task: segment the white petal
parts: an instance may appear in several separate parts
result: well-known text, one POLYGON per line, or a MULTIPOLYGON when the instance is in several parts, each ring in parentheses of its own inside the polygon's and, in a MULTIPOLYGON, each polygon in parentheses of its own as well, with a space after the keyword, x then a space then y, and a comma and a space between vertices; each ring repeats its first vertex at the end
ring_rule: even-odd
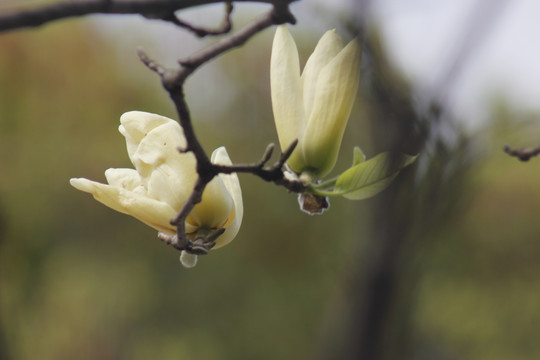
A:
MULTIPOLYGON (((219 174, 220 179, 222 180, 233 201, 233 208, 225 225, 227 230, 217 239, 215 249, 226 245, 233 240, 239 231, 243 216, 243 205, 242 194, 239 180, 237 174, 233 173, 234 174, 219 174)), ((232 163, 225 148, 226 147, 220 147, 212 153, 211 161, 214 163, 224 165, 231 165, 232 163)))
POLYGON ((335 164, 343 135, 357 92, 359 81, 359 69, 360 53, 357 41, 353 40, 327 65, 323 68, 317 81, 315 97, 313 107, 303 139, 303 152, 307 163, 318 171, 318 176, 323 176, 330 172, 335 164))
POLYGON ((170 224, 170 220, 176 216, 176 211, 166 203, 152 199, 116 186, 102 184, 82 178, 74 178, 70 180, 70 184, 79 190, 87 192, 92 194, 96 200, 117 211, 123 213, 130 215, 159 231, 171 234, 176 232, 176 229, 170 224))
POLYGON ((111 185, 124 188, 124 189, 132 191, 137 187, 141 186, 141 180, 139 175, 137 171, 133 169, 126 169, 122 168, 120 169, 110 168, 105 171, 105 175, 108 183, 111 185))
POLYGON ((182 129, 177 122, 172 120, 151 130, 142 138, 136 151, 133 155, 133 161, 142 178, 143 185, 147 186, 148 194, 155 199, 166 202, 178 212, 191 193, 197 178, 195 158, 191 152, 183 154, 178 151, 178 147, 185 147, 185 140, 182 129))
POLYGON ((174 120, 155 114, 138 111, 131 111, 123 114, 120 119, 121 125, 118 127, 120 132, 126 139, 128 154, 131 159, 143 137, 150 131, 158 126, 174 120))
POLYGON ((343 46, 340 38, 337 34, 335 30, 329 30, 320 39, 314 51, 307 61, 302 74, 303 96, 305 115, 306 119, 309 119, 312 108, 315 95, 316 83, 322 69, 327 64, 342 50, 343 46))
POLYGON ((152 166, 157 166, 164 162, 174 158, 178 158, 179 153, 178 148, 186 146, 186 141, 181 127, 177 122, 172 120, 169 122, 156 127, 147 132, 140 141, 136 151, 133 155, 134 158, 152 166))
MULTIPOLYGON (((286 26, 282 25, 277 27, 272 48, 270 73, 272 105, 276 127, 281 147, 283 149, 287 148, 295 139, 300 139, 305 127, 305 121, 302 88, 298 55, 296 45, 286 26)), ((291 163, 301 162, 301 151, 294 151, 293 155, 290 159, 291 163)))
MULTIPOLYGON (((146 186, 149 196, 156 199, 167 203, 178 212, 188 198, 192 191, 197 178, 195 167, 195 162, 193 161, 190 167, 186 167, 184 171, 178 171, 179 166, 172 166, 168 163, 162 164, 153 170, 147 180, 146 186)), ((180 157, 182 155, 177 152, 176 156, 180 157)))
POLYGON ((227 221, 233 208, 233 201, 222 180, 217 176, 209 183, 208 183, 203 193, 202 201, 194 207, 186 220, 189 223, 198 227, 202 227, 214 229, 221 228, 227 221))

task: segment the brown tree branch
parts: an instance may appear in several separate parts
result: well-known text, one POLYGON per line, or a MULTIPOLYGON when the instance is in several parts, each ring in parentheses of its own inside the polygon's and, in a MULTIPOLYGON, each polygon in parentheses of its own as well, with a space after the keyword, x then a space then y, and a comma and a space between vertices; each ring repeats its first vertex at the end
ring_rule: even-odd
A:
MULTIPOLYGON (((177 227, 177 232, 173 246, 179 250, 184 250, 193 254, 193 242, 186 238, 185 221, 190 212, 192 211, 196 204, 201 202, 204 190, 209 181, 200 175, 189 198, 187 200, 175 218, 171 220, 171 223, 177 227)), ((208 247, 207 251, 210 250, 208 247)))
POLYGON ((185 100, 184 89, 184 84, 188 77, 203 64, 235 47, 239 47, 256 34, 273 25, 284 23, 295 23, 295 18, 290 12, 288 6, 289 1, 274 2, 272 10, 255 20, 239 31, 196 53, 187 59, 177 61, 180 66, 173 68, 166 68, 150 58, 142 49, 138 49, 138 54, 142 62, 151 70, 160 76, 163 86, 168 92, 171 99, 175 105, 186 140, 186 147, 178 150, 182 152, 192 152, 196 158, 197 170, 199 177, 190 196, 177 215, 170 223, 178 228, 176 235, 172 236, 161 234, 160 239, 179 250, 199 255, 207 253, 215 243, 216 233, 209 233, 207 238, 188 239, 185 230, 185 220, 194 207, 202 200, 202 195, 207 184, 220 173, 242 172, 255 174, 263 179, 285 187, 290 191, 301 192, 307 189, 300 181, 291 181, 284 176, 283 167, 286 161, 296 146, 296 141, 283 153, 279 161, 271 167, 265 167, 272 153, 273 146, 268 147, 259 163, 252 165, 234 165, 228 166, 213 164, 204 150, 197 137, 194 130, 188 106, 185 100))
MULTIPOLYGON (((147 17, 165 19, 176 11, 192 7, 208 4, 225 2, 222 0, 79 0, 77 1, 67 0, 61 2, 29 8, 0 13, 0 32, 32 27, 37 27, 58 20, 73 17, 79 17, 94 14, 139 14, 147 17)), ((292 2, 297 0, 235 0, 238 2, 254 2, 271 4, 275 6, 285 7, 292 2)))
MULTIPOLYGON (((284 187, 294 192, 302 192, 306 190, 307 186, 300 181, 293 181, 289 180, 284 176, 283 167, 285 163, 298 143, 296 139, 280 157, 279 161, 270 167, 265 168, 265 164, 269 161, 274 148, 274 144, 269 144, 266 149, 261 159, 258 163, 249 165, 225 165, 213 164, 206 174, 216 174, 207 178, 200 175, 189 198, 186 201, 180 211, 170 223, 177 227, 177 234, 171 235, 159 232, 157 237, 162 241, 180 251, 185 251, 197 255, 206 255, 215 244, 215 241, 226 229, 218 229, 205 233, 206 237, 197 236, 193 239, 188 239, 185 233, 185 220, 196 204, 200 202, 205 188, 209 181, 216 175, 220 173, 230 174, 240 172, 247 173, 251 173, 265 180, 284 187)), ((183 153, 186 149, 180 149, 183 153)))
POLYGON ((234 173, 250 173, 268 182, 271 182, 279 186, 282 186, 292 192, 301 193, 306 191, 307 187, 303 182, 290 180, 285 177, 283 167, 295 148, 298 142, 296 139, 284 152, 281 155, 279 160, 273 165, 269 167, 265 167, 274 149, 274 144, 269 144, 260 162, 255 164, 223 165, 218 165, 214 164, 214 169, 219 173, 223 173, 227 174, 234 173))
POLYGON ((511 156, 516 157, 521 161, 525 162, 527 161, 532 157, 534 157, 540 154, 540 146, 538 146, 533 148, 529 148, 513 149, 506 145, 503 148, 504 151, 511 156))
MULTIPOLYGON (((192 152, 196 158, 197 170, 199 177, 190 196, 171 224, 178 228, 175 236, 160 234, 159 238, 179 250, 183 250, 195 254, 205 254, 214 245, 214 241, 220 234, 219 230, 207 234, 204 238, 188 239, 185 232, 185 220, 196 204, 200 202, 206 185, 219 173, 245 172, 255 174, 263 179, 285 187, 291 191, 302 192, 307 188, 300 182, 287 180, 283 172, 283 167, 297 143, 291 145, 276 164, 270 167, 264 167, 271 154, 271 149, 267 151, 259 163, 252 165, 243 165, 225 166, 213 164, 204 150, 195 133, 184 93, 184 82, 200 66, 231 49, 242 45, 254 35, 275 24, 290 23, 297 22, 288 7, 293 0, 237 0, 241 2, 259 2, 273 5, 272 10, 251 23, 241 30, 209 47, 198 52, 186 59, 178 61, 179 66, 174 68, 166 68, 150 58, 141 48, 137 52, 142 62, 151 70, 160 76, 163 85, 175 105, 186 140, 186 147, 179 152, 192 152)), ((199 36, 223 34, 230 31, 232 26, 230 16, 233 9, 230 1, 226 2, 226 13, 224 23, 220 28, 213 30, 198 28, 184 22, 177 17, 175 12, 182 9, 208 4, 224 2, 219 0, 82 0, 76 1, 67 0, 58 3, 0 14, 0 32, 29 27, 35 27, 64 18, 96 14, 138 14, 148 18, 168 21, 194 32, 199 36)))

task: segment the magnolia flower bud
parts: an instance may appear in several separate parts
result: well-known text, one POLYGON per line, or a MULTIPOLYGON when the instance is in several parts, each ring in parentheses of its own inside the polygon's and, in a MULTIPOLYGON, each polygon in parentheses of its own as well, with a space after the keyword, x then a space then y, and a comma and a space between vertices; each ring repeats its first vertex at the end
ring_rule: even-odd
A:
MULTIPOLYGON (((180 210, 190 195, 198 176, 196 172, 196 161, 193 153, 180 153, 177 149, 187 146, 183 131, 178 122, 162 116, 144 112, 133 111, 121 115, 119 131, 126 139, 128 156, 136 169, 107 169, 105 173, 108 185, 81 178, 74 178, 70 180, 71 185, 78 189, 92 194, 96 200, 115 210, 132 216, 161 232, 172 235, 176 233, 176 229, 170 222, 180 210)), ((206 186, 201 203, 197 204, 185 221, 186 233, 194 233, 201 229, 227 229, 216 241, 215 249, 228 244, 237 234, 242 220, 243 206, 240 185, 236 174, 219 174, 206 186)), ((212 153, 211 161, 217 164, 230 165, 231 161, 224 147, 220 147, 212 153)), ((194 265, 196 258, 189 261, 194 265)))
POLYGON ((277 28, 273 44, 271 59, 271 89, 272 103, 276 127, 281 146, 283 150, 298 138, 298 144, 288 161, 289 168, 298 173, 306 172, 321 178, 332 170, 336 162, 344 131, 356 96, 359 80, 360 51, 356 39, 343 48, 341 41, 335 30, 327 31, 320 40, 301 73, 296 45, 286 26, 282 25, 277 28))

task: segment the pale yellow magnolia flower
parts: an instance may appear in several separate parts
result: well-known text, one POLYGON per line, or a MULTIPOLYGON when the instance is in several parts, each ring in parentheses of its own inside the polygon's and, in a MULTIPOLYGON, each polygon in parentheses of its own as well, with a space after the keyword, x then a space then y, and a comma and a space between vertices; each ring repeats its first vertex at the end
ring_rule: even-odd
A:
POLYGON ((297 173, 306 173, 315 177, 322 177, 330 172, 335 165, 345 128, 356 96, 359 81, 360 49, 355 39, 343 48, 341 40, 334 30, 327 31, 319 41, 314 51, 307 62, 301 75, 298 54, 295 42, 284 24, 277 27, 273 43, 271 59, 271 92, 273 111, 280 144, 283 150, 296 139, 299 141, 297 147, 287 162, 290 168, 297 173))
MULTIPOLYGON (((78 189, 92 194, 96 200, 115 210, 132 216, 159 231, 172 235, 176 233, 176 228, 169 222, 174 218, 190 195, 197 178, 195 156, 191 153, 179 153, 178 148, 187 145, 183 131, 178 122, 159 115, 143 112, 133 111, 121 115, 119 131, 126 139, 128 155, 136 169, 107 169, 105 173, 108 185, 81 178, 74 178, 70 180, 71 185, 78 189)), ((227 244, 237 235, 243 216, 243 204, 239 181, 236 174, 219 174, 207 186, 203 194, 202 202, 197 204, 185 221, 186 233, 192 233, 201 228, 208 229, 226 228, 225 232, 216 240, 214 250, 227 244)), ((224 146, 212 152, 211 162, 230 166, 231 162, 224 146)))

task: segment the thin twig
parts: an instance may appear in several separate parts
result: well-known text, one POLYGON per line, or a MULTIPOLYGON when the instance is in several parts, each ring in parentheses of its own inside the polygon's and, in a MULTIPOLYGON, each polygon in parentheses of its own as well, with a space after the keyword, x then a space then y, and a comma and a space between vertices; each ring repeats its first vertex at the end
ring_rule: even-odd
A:
MULTIPOLYGON (((224 0, 149 0, 145 1, 139 0, 67 0, 60 2, 37 6, 30 8, 10 11, 0 14, 0 32, 31 27, 37 27, 58 20, 73 17, 79 17, 94 14, 139 14, 148 17, 157 17, 162 18, 162 14, 171 14, 176 11, 197 6, 215 3, 220 3, 224 0)), ((236 2, 254 2, 271 4, 275 6, 286 6, 295 0, 236 0, 236 2)))
POLYGON ((283 166, 294 149, 297 142, 293 143, 282 155, 279 161, 271 167, 265 168, 265 165, 271 157, 273 146, 268 147, 259 163, 252 165, 241 165, 225 166, 212 163, 199 141, 194 130, 188 106, 185 99, 184 90, 184 83, 189 76, 202 65, 229 50, 242 45, 254 35, 275 24, 294 23, 295 19, 288 9, 289 0, 271 3, 275 4, 271 10, 236 33, 229 36, 184 60, 178 61, 179 67, 172 69, 166 68, 150 58, 141 48, 137 51, 142 62, 150 69, 159 75, 163 84, 176 108, 186 141, 186 146, 178 151, 183 152, 192 152, 196 159, 196 169, 199 177, 190 196, 177 215, 170 223, 178 228, 176 236, 164 235, 160 238, 177 249, 196 254, 205 254, 212 246, 214 242, 202 240, 199 244, 194 242, 187 238, 185 230, 185 220, 194 207, 202 200, 202 195, 206 186, 214 177, 220 173, 245 172, 255 174, 263 179, 285 187, 291 191, 301 192, 305 190, 305 186, 299 181, 291 181, 284 177, 283 166))
POLYGON ((192 211, 196 204, 200 203, 202 199, 202 195, 206 186, 208 183, 200 176, 199 176, 192 192, 175 218, 171 220, 171 224, 177 226, 177 243, 175 247, 180 250, 185 250, 189 252, 191 249, 192 242, 186 237, 185 225, 185 221, 190 212, 192 211))
POLYGON ((283 23, 295 23, 295 18, 289 11, 287 6, 275 6, 272 11, 269 12, 230 37, 225 38, 212 46, 202 50, 187 59, 178 61, 183 68, 183 71, 189 74, 204 63, 231 49, 242 45, 254 35, 273 25, 283 23))
POLYGON ((516 157, 521 161, 525 162, 529 160, 531 158, 536 156, 540 154, 540 146, 535 147, 533 148, 529 148, 513 149, 506 145, 503 148, 504 151, 511 156, 516 157))
POLYGON ((296 146, 298 141, 296 139, 282 154, 279 160, 273 165, 269 167, 265 167, 272 153, 275 144, 270 144, 267 148, 261 160, 255 164, 220 165, 214 163, 214 168, 217 173, 223 173, 227 174, 232 173, 250 173, 268 182, 271 182, 277 185, 282 186, 292 192, 301 193, 307 190, 307 186, 299 180, 290 180, 286 178, 283 169, 285 163, 292 153, 296 146))
POLYGON ((142 47, 138 47, 137 50, 137 54, 140 60, 151 70, 155 72, 161 77, 165 76, 166 69, 162 66, 153 61, 146 53, 142 47))
MULTIPOLYGON (((238 0, 272 4, 272 10, 234 34, 184 60, 179 60, 179 68, 167 68, 152 59, 141 49, 136 50, 140 60, 151 70, 160 76, 163 85, 175 105, 186 140, 186 146, 179 152, 192 152, 196 159, 198 179, 190 196, 177 215, 171 222, 177 229, 176 237, 164 234, 160 238, 177 249, 197 254, 206 253, 212 246, 213 241, 196 243, 187 238, 185 230, 185 220, 194 207, 202 200, 202 195, 207 184, 219 173, 250 172, 264 179, 298 192, 306 189, 301 183, 286 179, 283 172, 283 166, 294 149, 295 143, 283 153, 279 161, 271 167, 265 168, 264 164, 270 159, 272 147, 268 148, 259 164, 224 167, 212 163, 200 143, 193 128, 189 109, 185 100, 184 85, 187 78, 200 66, 231 49, 242 45, 254 35, 275 24, 290 23, 295 24, 296 20, 289 10, 289 4, 296 0, 238 0)), ((0 14, 0 32, 29 27, 35 27, 61 19, 100 13, 105 14, 138 14, 148 18, 169 21, 188 29, 201 36, 222 34, 230 31, 232 26, 231 21, 232 4, 227 2, 224 24, 216 30, 209 30, 195 27, 184 22, 177 17, 175 12, 182 9, 208 4, 225 2, 221 0, 82 0, 75 2, 68 0, 61 2, 0 14)), ((215 231, 210 237, 220 235, 215 231)))

